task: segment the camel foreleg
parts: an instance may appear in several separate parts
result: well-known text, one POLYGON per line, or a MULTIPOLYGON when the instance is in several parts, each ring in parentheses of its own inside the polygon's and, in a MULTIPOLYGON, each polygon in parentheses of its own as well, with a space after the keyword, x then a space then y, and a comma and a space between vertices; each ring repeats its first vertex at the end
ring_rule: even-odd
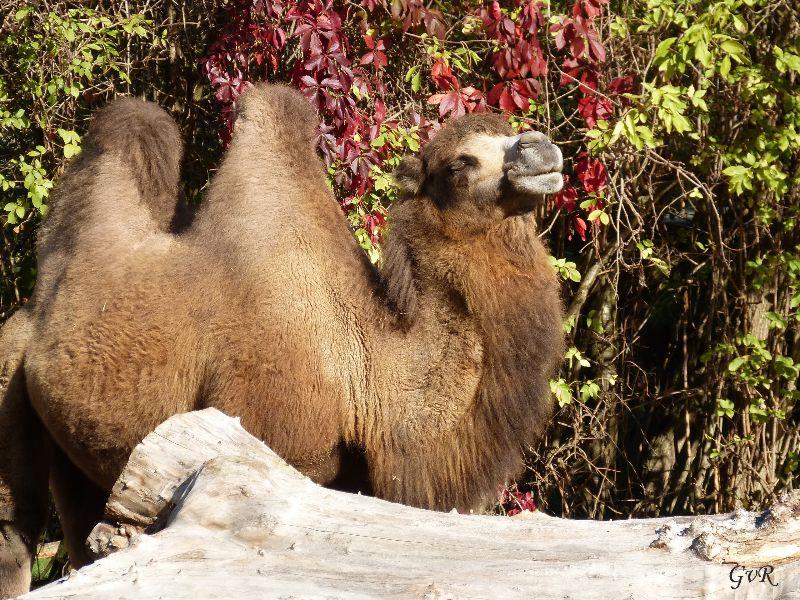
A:
POLYGON ((38 541, 46 522, 48 505, 48 473, 50 449, 49 438, 30 404, 26 391, 22 363, 24 340, 22 334, 21 317, 17 314, 0 330, 0 598, 14 597, 28 591, 31 578, 31 568, 38 541))

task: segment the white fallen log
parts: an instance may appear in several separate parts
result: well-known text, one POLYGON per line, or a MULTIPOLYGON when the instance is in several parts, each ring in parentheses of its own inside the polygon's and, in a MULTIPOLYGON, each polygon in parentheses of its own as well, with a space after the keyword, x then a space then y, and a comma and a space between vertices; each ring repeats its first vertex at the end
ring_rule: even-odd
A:
POLYGON ((239 422, 213 409, 175 416, 161 425, 138 446, 113 490, 104 521, 94 529, 88 543, 101 560, 30 594, 24 598, 163 598, 196 600, 200 598, 567 598, 593 599, 642 598, 767 598, 800 599, 800 495, 790 496, 764 513, 741 512, 704 518, 671 518, 603 522, 566 520, 528 512, 524 517, 477 516, 419 510, 368 497, 327 490, 314 484, 241 428, 239 422))

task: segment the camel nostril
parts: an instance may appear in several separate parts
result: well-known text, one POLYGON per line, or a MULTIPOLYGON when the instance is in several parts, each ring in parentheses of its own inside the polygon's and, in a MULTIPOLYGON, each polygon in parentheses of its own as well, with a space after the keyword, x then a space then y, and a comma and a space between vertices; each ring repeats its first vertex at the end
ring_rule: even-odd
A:
POLYGON ((524 133, 520 135, 518 142, 521 148, 531 147, 537 144, 545 143, 549 141, 546 135, 540 132, 536 131, 530 131, 524 133))

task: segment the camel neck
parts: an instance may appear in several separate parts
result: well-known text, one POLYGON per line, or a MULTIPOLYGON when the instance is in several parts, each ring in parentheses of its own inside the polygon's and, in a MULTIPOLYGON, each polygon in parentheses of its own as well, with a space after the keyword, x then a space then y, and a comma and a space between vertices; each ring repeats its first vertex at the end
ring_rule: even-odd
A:
POLYGON ((558 284, 544 248, 528 221, 509 221, 483 235, 464 241, 428 238, 423 224, 404 224, 401 218, 386 246, 385 285, 392 304, 405 312, 405 336, 385 342, 376 369, 376 398, 370 403, 375 412, 367 415, 367 421, 384 420, 384 425, 372 429, 382 432, 382 440, 367 440, 367 455, 377 462, 375 484, 378 490, 396 500, 448 509, 457 506, 458 498, 473 498, 496 486, 522 466, 524 436, 542 431, 550 411, 548 377, 563 353, 558 284), (394 451, 387 456, 370 455, 370 446, 392 446, 394 451), (422 445, 430 450, 422 454, 411 450, 422 445), (388 373, 389 381, 379 380, 388 373))

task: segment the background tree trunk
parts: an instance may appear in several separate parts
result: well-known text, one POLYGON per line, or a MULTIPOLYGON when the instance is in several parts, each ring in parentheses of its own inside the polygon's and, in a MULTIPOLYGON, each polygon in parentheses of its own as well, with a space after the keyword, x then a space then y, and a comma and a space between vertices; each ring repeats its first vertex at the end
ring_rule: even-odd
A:
POLYGON ((429 512, 379 500, 325 489, 314 484, 240 427, 239 421, 212 409, 175 416, 161 425, 136 448, 113 490, 103 522, 95 528, 87 543, 101 560, 31 594, 25 598, 201 598, 332 597, 497 598, 502 597, 569 598, 800 598, 800 494, 789 497, 762 514, 742 512, 710 517, 631 520, 610 522, 564 520, 532 512, 515 518, 429 512))

